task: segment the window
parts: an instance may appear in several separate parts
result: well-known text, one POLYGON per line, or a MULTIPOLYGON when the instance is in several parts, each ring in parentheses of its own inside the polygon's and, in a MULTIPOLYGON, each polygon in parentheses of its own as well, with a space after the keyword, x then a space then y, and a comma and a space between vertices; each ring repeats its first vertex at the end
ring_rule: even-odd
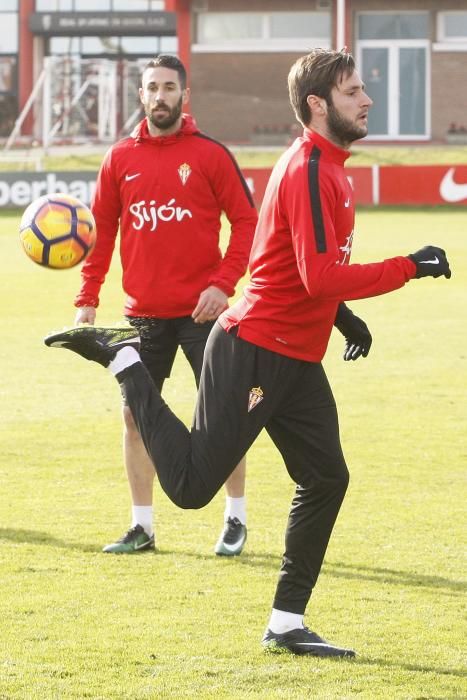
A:
POLYGON ((379 13, 365 13, 358 16, 358 35, 360 40, 378 40, 427 39, 429 36, 429 17, 428 13, 386 13, 383 12, 379 13))
POLYGON ((263 28, 262 15, 258 13, 212 13, 199 16, 198 21, 199 42, 205 44, 213 44, 217 43, 221 40, 227 41, 257 39, 262 38, 263 28))
POLYGON ((467 12, 444 12, 438 14, 438 41, 453 43, 457 42, 467 44, 467 12))
POLYGON ((117 37, 113 37, 107 36, 103 37, 91 36, 87 36, 81 38, 81 53, 84 55, 100 55, 98 54, 114 55, 119 53, 119 42, 117 37))
POLYGON ((163 11, 165 8, 165 0, 113 0, 113 4, 112 9, 115 11, 130 11, 134 12, 139 11, 163 11))
POLYGON ((49 44, 49 55, 74 54, 80 54, 80 41, 78 37, 51 37, 49 44))
POLYGON ((111 9, 110 0, 74 0, 74 10, 78 12, 84 11, 89 12, 93 12, 108 11, 111 9))
MULTIPOLYGON (((36 0, 36 12, 56 12, 75 11, 79 12, 84 11, 92 12, 107 11, 131 12, 144 11, 163 11, 165 8, 165 0, 36 0)), ((5 9, 16 9, 17 0, 0 0, 3 4, 14 5, 12 8, 5 7, 5 9)))
POLYGON ((162 52, 177 54, 178 48, 178 42, 176 37, 137 36, 107 37, 89 36, 85 37, 51 37, 49 45, 49 55, 71 55, 96 56, 101 55, 109 57, 115 56, 130 55, 135 57, 148 56, 153 57, 162 52))
POLYGON ((298 12, 276 12, 270 14, 270 32, 271 38, 278 39, 289 39, 300 38, 309 39, 309 37, 324 38, 329 38, 330 34, 330 15, 326 13, 298 12))
POLYGON ((36 12, 59 12, 68 11, 72 9, 72 0, 36 0, 36 12))
POLYGON ((127 54, 133 54, 134 56, 149 55, 153 56, 159 53, 159 41, 158 37, 140 36, 135 37, 121 37, 121 52, 127 54))
POLYGON ((331 39, 331 17, 329 12, 272 12, 268 13, 252 12, 207 12, 196 15, 197 43, 192 46, 194 52, 263 51, 280 51, 297 52, 309 50, 313 46, 330 47, 331 39))
POLYGON ((0 137, 8 136, 13 129, 18 112, 17 87, 18 21, 18 0, 1 0, 0 5, 0 137))
POLYGON ((429 14, 425 12, 390 13, 386 12, 373 13, 362 13, 357 16, 358 37, 357 48, 357 63, 368 94, 372 98, 374 105, 369 114, 369 138, 402 140, 406 139, 425 140, 429 138, 430 130, 430 65, 429 14))
POLYGON ((177 54, 179 50, 178 41, 178 37, 170 36, 166 37, 160 37, 160 50, 162 53, 177 54))
POLYGON ((0 54, 11 53, 17 53, 18 49, 18 14, 14 12, 0 12, 0 54))

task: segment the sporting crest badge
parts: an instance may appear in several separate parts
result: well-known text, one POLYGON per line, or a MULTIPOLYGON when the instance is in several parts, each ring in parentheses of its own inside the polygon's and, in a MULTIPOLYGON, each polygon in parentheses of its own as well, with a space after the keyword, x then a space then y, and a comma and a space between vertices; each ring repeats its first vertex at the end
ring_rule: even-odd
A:
POLYGON ((248 413, 252 410, 262 401, 264 397, 262 389, 259 387, 255 388, 252 388, 249 393, 248 408, 248 413))
POLYGON ((183 185, 185 185, 192 171, 190 166, 186 163, 184 163, 179 166, 178 171, 179 176, 183 185))

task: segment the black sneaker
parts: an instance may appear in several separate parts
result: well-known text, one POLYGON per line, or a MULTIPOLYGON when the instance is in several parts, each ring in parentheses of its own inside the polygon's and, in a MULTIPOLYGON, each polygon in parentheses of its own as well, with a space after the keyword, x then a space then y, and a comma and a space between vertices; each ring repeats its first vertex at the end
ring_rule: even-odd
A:
POLYGON ((131 528, 118 540, 114 543, 105 546, 102 551, 106 553, 125 554, 132 554, 144 551, 155 550, 155 540, 154 535, 149 536, 145 531, 141 525, 138 524, 131 528))
POLYGON ((54 347, 70 349, 88 360, 94 361, 106 367, 114 358, 118 350, 126 346, 132 347, 139 351, 140 342, 138 331, 130 327, 101 328, 92 326, 80 326, 50 335, 43 340, 48 347, 54 347))
POLYGON ((356 657, 355 651, 338 647, 331 644, 307 628, 303 627, 292 630, 283 634, 276 634, 267 629, 263 637, 262 642, 263 647, 268 651, 275 652, 289 652, 298 655, 310 655, 320 657, 356 657))
POLYGON ((238 518, 231 518, 229 517, 226 522, 223 530, 215 547, 215 553, 219 556, 235 556, 241 554, 242 551, 247 538, 247 530, 246 526, 242 524, 238 518))

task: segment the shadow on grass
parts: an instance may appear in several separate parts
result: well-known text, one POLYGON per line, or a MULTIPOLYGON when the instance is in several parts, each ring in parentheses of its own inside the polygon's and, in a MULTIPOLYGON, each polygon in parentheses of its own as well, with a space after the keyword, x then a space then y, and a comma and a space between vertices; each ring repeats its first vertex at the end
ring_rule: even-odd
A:
MULTIPOLYGON (((427 575, 385 568, 365 566, 356 564, 347 564, 342 562, 328 563, 324 562, 322 572, 331 577, 353 580, 364 580, 393 585, 410 586, 429 589, 438 589, 446 594, 452 595, 464 593, 466 587, 464 581, 458 581, 439 576, 427 575)), ((244 566, 270 568, 277 569, 280 564, 280 557, 271 555, 257 554, 250 551, 238 557, 224 559, 234 560, 244 566)), ((184 557, 192 554, 184 552, 184 557)))
POLYGON ((84 552, 94 553, 98 551, 94 545, 84 545, 64 540, 56 537, 47 532, 43 532, 34 530, 5 528, 0 528, 0 540, 7 540, 14 543, 21 544, 46 545, 66 549, 84 552))
MULTIPOLYGON (((418 588, 437 589, 446 593, 462 594, 465 590, 465 583, 439 576, 426 575, 391 569, 338 562, 328 563, 323 564, 323 573, 329 576, 351 580, 364 580, 393 585, 414 586, 418 588)), ((38 545, 47 545, 70 550, 96 554, 101 552, 101 544, 95 544, 84 545, 79 543, 58 538, 46 532, 22 529, 0 528, 0 540, 7 540, 11 542, 38 545)), ((256 554, 251 550, 238 557, 214 557, 225 562, 242 566, 268 568, 278 570, 281 560, 280 556, 269 554, 256 554)), ((185 551, 173 549, 157 549, 155 557, 172 556, 190 557, 201 560, 210 559, 211 555, 194 551, 185 551)))
MULTIPOLYGON (((319 661, 324 663, 343 664, 363 666, 372 666, 380 669, 389 668, 405 671, 425 674, 432 673, 439 675, 458 678, 463 678, 467 677, 467 672, 462 668, 449 668, 424 664, 405 663, 386 659, 361 655, 357 654, 356 658, 350 659, 344 659, 335 657, 331 657, 326 659, 319 659, 319 661)), ((419 700, 449 700, 462 696, 439 696, 432 695, 428 696, 420 696, 419 700)), ((310 657, 303 656, 299 657, 292 657, 288 654, 287 658, 300 662, 304 659, 309 659, 310 657)))
MULTIPOLYGON (((389 667, 411 672, 428 673, 433 673, 441 675, 463 678, 467 677, 467 673, 463 669, 451 668, 445 668, 427 665, 404 663, 378 658, 371 658, 363 656, 357 656, 353 663, 356 663, 360 665, 376 666, 380 668, 389 667)), ((432 700, 436 700, 434 696, 432 700)))
POLYGON ((330 575, 338 578, 340 577, 348 579, 360 579, 405 586, 412 586, 428 588, 437 588, 460 593, 465 591, 465 582, 453 580, 444 577, 414 573, 385 568, 348 564, 341 562, 325 563, 323 571, 330 575))
MULTIPOLYGON (((341 562, 325 562, 322 571, 329 576, 339 578, 375 581, 388 584, 444 589, 456 592, 464 592, 466 587, 464 581, 458 581, 439 576, 427 575, 385 568, 366 566, 341 562)), ((277 568, 281 560, 280 556, 259 554, 250 551, 244 553, 239 557, 231 558, 246 566, 261 566, 269 568, 277 568)), ((185 552, 182 554, 190 556, 190 554, 185 552)))
MULTIPOLYGON (((420 574, 386 568, 365 566, 356 564, 347 564, 342 562, 328 563, 324 562, 322 572, 331 577, 342 578, 350 580, 366 580, 380 583, 430 589, 438 589, 446 594, 454 595, 463 593, 466 587, 464 582, 449 579, 444 577, 420 574)), ((216 557, 217 559, 240 566, 267 568, 278 570, 281 560, 281 556, 269 554, 258 554, 250 550, 237 557, 216 557)), ((205 554, 200 554, 193 551, 166 550, 158 553, 173 556, 179 554, 184 557, 207 558, 205 554)))

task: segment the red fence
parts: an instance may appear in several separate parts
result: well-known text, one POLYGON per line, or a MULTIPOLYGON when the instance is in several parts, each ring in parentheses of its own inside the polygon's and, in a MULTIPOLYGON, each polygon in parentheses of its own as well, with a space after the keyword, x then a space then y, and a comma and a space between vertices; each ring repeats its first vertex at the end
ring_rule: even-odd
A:
MULTIPOLYGON (((467 164, 456 166, 443 165, 439 166, 386 166, 350 167, 346 168, 347 175, 354 190, 356 204, 365 205, 427 205, 452 204, 467 206, 467 164)), ((252 192, 256 203, 260 206, 271 169, 242 169, 252 192)))
MULTIPOLYGON (((346 171, 355 193, 356 203, 362 205, 400 205, 429 206, 442 204, 467 206, 467 164, 452 166, 386 166, 348 167, 346 171)), ((46 193, 63 192, 71 194, 89 204, 95 187, 96 173, 84 171, 49 171, 47 172, 0 172, 0 208, 11 207, 23 208, 38 197, 46 193)), ((261 203, 271 169, 242 169, 258 207, 261 203)))

